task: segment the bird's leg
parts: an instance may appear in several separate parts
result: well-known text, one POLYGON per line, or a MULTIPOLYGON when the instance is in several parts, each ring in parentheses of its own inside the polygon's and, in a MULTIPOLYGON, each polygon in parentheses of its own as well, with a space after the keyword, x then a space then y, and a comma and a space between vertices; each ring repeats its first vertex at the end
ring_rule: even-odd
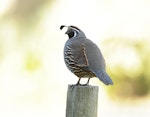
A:
POLYGON ((72 85, 71 84, 72 90, 73 90, 75 86, 81 86, 80 82, 81 78, 79 78, 78 82, 76 84, 72 85))
POLYGON ((89 83, 90 79, 89 77, 87 83, 82 86, 85 86, 89 85, 89 83))
POLYGON ((88 80, 86 84, 89 85, 90 78, 88 78, 88 80))
POLYGON ((76 86, 80 86, 81 85, 80 82, 81 78, 79 78, 78 82, 70 87, 76 86))
POLYGON ((79 78, 78 82, 74 85, 78 85, 76 86, 81 85, 80 82, 81 78, 79 78))

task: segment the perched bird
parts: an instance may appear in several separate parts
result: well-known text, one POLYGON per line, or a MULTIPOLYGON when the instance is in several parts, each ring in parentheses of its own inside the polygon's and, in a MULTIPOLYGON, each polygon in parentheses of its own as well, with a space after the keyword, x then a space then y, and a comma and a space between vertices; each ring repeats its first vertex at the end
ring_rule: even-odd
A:
POLYGON ((88 85, 89 83, 90 78, 97 77, 105 84, 108 85, 112 85, 113 83, 111 79, 106 72, 105 67, 105 61, 101 52, 97 45, 90 40, 86 38, 84 32, 77 27, 75 26, 67 26, 63 25, 59 27, 61 30, 65 27, 67 27, 67 30, 65 34, 67 34, 69 38, 66 42, 64 48, 64 60, 67 67, 70 71, 76 75, 79 79, 76 85, 81 85, 80 83, 80 79, 83 78, 88 78, 88 80, 86 84, 83 85, 88 85))

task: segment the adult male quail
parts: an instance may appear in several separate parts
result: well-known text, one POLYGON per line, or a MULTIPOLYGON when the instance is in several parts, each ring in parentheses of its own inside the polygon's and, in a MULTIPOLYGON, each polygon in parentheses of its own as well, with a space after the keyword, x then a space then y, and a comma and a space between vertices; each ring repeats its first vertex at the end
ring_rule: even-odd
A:
POLYGON ((65 27, 67 27, 67 30, 65 34, 67 34, 69 38, 66 43, 64 49, 64 60, 66 65, 68 69, 78 77, 79 77, 79 79, 76 85, 81 85, 80 83, 80 79, 83 78, 88 78, 88 80, 86 84, 83 85, 88 85, 89 83, 90 78, 94 77, 98 77, 104 84, 108 85, 112 85, 113 83, 111 79, 106 72, 105 67, 105 61, 101 52, 95 43, 94 44, 91 40, 87 39, 83 31, 78 28, 75 26, 67 26, 63 25, 59 27, 61 30, 65 27))

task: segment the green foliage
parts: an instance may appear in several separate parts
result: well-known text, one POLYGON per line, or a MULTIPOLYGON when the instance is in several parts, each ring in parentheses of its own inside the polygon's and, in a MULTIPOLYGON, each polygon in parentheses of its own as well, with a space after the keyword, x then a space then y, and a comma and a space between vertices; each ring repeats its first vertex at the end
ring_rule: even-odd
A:
POLYGON ((24 39, 21 37, 25 37, 26 35, 34 33, 34 29, 35 31, 39 25, 38 25, 42 19, 45 14, 46 10, 48 10, 51 5, 52 7, 52 4, 53 0, 15 0, 15 2, 2 17, 1 19, 0 17, 0 25, 6 24, 10 22, 16 26, 13 28, 17 29, 17 35, 19 40, 20 40, 24 39))
POLYGON ((28 54, 25 60, 25 69, 28 71, 34 71, 40 67, 41 67, 41 61, 36 55, 32 53, 28 53, 28 54))
MULTIPOLYGON (((135 41, 127 39, 121 39, 121 42, 118 41, 118 39, 113 39, 113 43, 116 45, 113 50, 113 54, 110 55, 112 58, 115 57, 115 52, 119 51, 118 50, 118 48, 120 52, 124 52, 124 49, 128 49, 129 50, 127 53, 121 54, 123 56, 118 56, 118 63, 116 62, 112 69, 110 68, 111 70, 108 71, 114 82, 114 86, 108 89, 110 96, 115 98, 118 99, 132 99, 144 97, 149 95, 150 89, 150 71, 149 73, 150 67, 150 61, 149 63, 150 52, 149 41, 144 40, 142 41, 135 41), (133 56, 130 56, 129 52, 134 52, 132 53, 136 55, 135 57, 134 55, 135 59, 133 59, 133 56), (128 63, 130 67, 127 67, 126 64, 125 60, 128 60, 129 63, 128 63), (119 61, 120 61, 119 59, 122 59, 120 63, 119 61), (123 47, 120 49, 121 45, 123 47), (134 61, 136 60, 139 62, 136 62, 134 61), (134 62, 136 63, 134 65, 133 62, 134 62), (132 58, 133 60, 133 61, 131 60, 132 58)), ((107 40, 107 49, 108 47, 111 42, 112 39, 111 38, 108 42, 107 40)), ((110 49, 108 52, 108 53, 112 53, 110 49)))

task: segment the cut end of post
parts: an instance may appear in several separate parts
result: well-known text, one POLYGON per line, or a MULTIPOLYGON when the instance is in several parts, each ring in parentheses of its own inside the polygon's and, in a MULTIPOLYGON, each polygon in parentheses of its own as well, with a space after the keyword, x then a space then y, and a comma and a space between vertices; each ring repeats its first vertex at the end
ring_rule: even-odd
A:
POLYGON ((85 86, 76 86, 72 87, 72 85, 68 85, 67 99, 66 116, 67 117, 84 117, 82 116, 89 117, 97 117, 97 113, 98 97, 98 86, 93 86, 89 85, 85 86))
POLYGON ((74 86, 70 84, 68 86, 68 91, 75 92, 73 91, 80 90, 87 90, 85 89, 90 90, 97 90, 98 93, 98 89, 99 87, 98 86, 94 86, 90 85, 84 86, 80 85, 82 86, 74 86))

